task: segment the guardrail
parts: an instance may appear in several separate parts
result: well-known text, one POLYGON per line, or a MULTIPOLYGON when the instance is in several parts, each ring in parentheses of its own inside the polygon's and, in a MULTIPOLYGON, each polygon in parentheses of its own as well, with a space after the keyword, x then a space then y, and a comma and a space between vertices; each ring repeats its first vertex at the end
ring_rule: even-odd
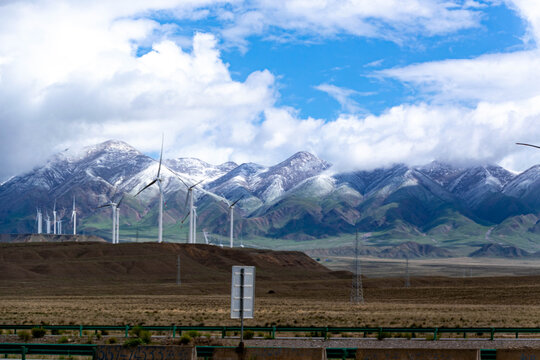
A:
MULTIPOLYGON (((263 327, 257 326, 253 327, 245 326, 244 329, 260 333, 267 333, 268 338, 275 339, 277 333, 306 333, 313 337, 319 337, 327 339, 331 334, 348 333, 363 333, 364 338, 373 333, 376 337, 381 338, 403 334, 408 337, 413 337, 417 334, 430 335, 432 340, 437 340, 442 334, 461 334, 465 339, 469 333, 481 336, 487 333, 492 341, 496 334, 515 334, 515 338, 519 338, 519 334, 540 334, 540 328, 479 327, 469 328, 428 327, 424 328, 392 327, 287 327, 279 326, 263 327)), ((77 331, 82 338, 84 331, 113 331, 122 332, 125 337, 129 337, 129 333, 133 328, 138 327, 148 331, 167 332, 174 338, 184 332, 192 331, 207 332, 219 332, 224 339, 228 334, 240 332, 240 326, 179 326, 175 325, 161 326, 105 325, 0 325, 1 330, 13 330, 16 334, 17 330, 30 330, 34 328, 41 328, 52 331, 77 331)))

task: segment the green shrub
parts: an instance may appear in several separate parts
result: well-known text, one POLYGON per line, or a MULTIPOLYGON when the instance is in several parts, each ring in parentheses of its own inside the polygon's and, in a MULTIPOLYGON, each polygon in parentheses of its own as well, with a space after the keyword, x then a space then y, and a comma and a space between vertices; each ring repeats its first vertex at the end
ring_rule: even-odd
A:
POLYGON ((137 337, 135 338, 128 339, 124 342, 123 347, 127 348, 131 348, 136 347, 142 344, 143 343, 141 339, 137 337))
POLYGON ((109 334, 110 333, 106 330, 101 330, 101 335, 105 336, 109 334))
POLYGON ((139 326, 135 326, 130 332, 132 336, 136 337, 140 337, 140 332, 145 330, 143 328, 139 326))
POLYGON ((27 331, 21 331, 17 333, 19 334, 18 335, 19 339, 25 342, 29 341, 31 337, 31 334, 27 331))
POLYGON ((186 333, 192 338, 199 337, 200 335, 201 334, 197 331, 195 330, 191 330, 186 333))
POLYGON ((254 335, 255 335, 253 331, 251 330, 247 330, 245 331, 244 332, 244 339, 248 340, 253 339, 254 335))
POLYGON ((387 332, 379 332, 377 335, 377 340, 383 340, 385 338, 391 337, 391 334, 387 332))
POLYGON ((59 335, 63 333, 63 331, 56 329, 51 329, 51 334, 54 335, 59 335))
POLYGON ((31 333, 33 338, 42 338, 46 334, 46 330, 44 328, 38 327, 36 327, 31 329, 31 333))
POLYGON ((115 344, 117 343, 117 339, 114 337, 110 337, 112 338, 108 338, 106 341, 107 344, 115 344))
POLYGON ((178 342, 179 342, 180 345, 185 345, 189 344, 192 340, 192 338, 189 334, 185 334, 181 336, 178 342))
POLYGON ((69 341, 68 337, 66 336, 62 336, 58 341, 58 343, 63 344, 68 343, 69 341))
POLYGON ((141 330, 139 333, 139 337, 145 345, 151 343, 151 335, 150 331, 145 330, 141 330))

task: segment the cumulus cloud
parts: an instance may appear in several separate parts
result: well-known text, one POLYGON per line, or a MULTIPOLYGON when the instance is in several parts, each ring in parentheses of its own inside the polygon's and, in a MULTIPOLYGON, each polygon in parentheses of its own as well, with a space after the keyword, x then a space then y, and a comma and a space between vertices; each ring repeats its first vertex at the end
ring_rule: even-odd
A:
POLYGON ((474 59, 437 62, 386 70, 378 74, 412 84, 425 92, 425 101, 392 107, 379 115, 359 115, 351 98, 353 91, 324 83, 316 87, 339 100, 345 113, 332 120, 300 117, 298 109, 276 105, 279 97, 276 75, 262 68, 241 80, 233 80, 227 64, 222 60, 217 36, 199 32, 179 42, 171 33, 171 25, 160 24, 146 15, 163 8, 180 18, 197 18, 219 13, 219 20, 228 23, 222 35, 238 42, 275 26, 286 31, 333 36, 339 33, 400 39, 399 34, 440 34, 478 25, 480 2, 406 1, 389 0, 376 2, 332 1, 249 2, 231 1, 225 6, 213 1, 162 1, 158 2, 134 1, 128 3, 104 1, 83 2, 39 1, 3 3, 0 7, 0 150, 1 154, 0 179, 5 179, 41 162, 52 153, 74 144, 89 144, 113 138, 124 140, 143 151, 159 150, 161 133, 165 132, 166 157, 194 156, 213 163, 228 161, 255 161, 270 165, 300 150, 308 150, 335 164, 337 169, 370 168, 398 162, 423 163, 438 158, 442 160, 496 162, 521 170, 533 161, 540 161, 536 153, 523 157, 525 149, 513 149, 514 141, 536 142, 540 134, 537 125, 540 114, 538 79, 532 70, 536 65, 535 50, 507 55, 492 54, 474 59), (151 48, 144 56, 137 56, 139 47, 151 48), (464 103, 456 105, 452 99, 462 99, 464 103), (389 31, 381 36, 382 24, 389 31))

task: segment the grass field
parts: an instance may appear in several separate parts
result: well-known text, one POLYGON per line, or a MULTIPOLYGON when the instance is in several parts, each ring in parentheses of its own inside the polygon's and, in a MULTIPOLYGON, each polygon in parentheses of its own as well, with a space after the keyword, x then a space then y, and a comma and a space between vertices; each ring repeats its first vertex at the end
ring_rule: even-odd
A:
MULTIPOLYGON (((0 322, 6 324, 64 324, 237 325, 238 321, 230 319, 230 264, 254 264, 257 268, 255 318, 246 321, 246 325, 336 326, 357 326, 540 327, 540 276, 501 276, 504 272, 518 274, 538 272, 538 264, 495 260, 483 261, 467 259, 419 260, 410 261, 411 287, 404 287, 404 261, 380 261, 363 257, 362 261, 367 277, 363 277, 365 305, 350 304, 352 273, 329 271, 300 253, 273 253, 268 251, 244 249, 222 249, 216 246, 163 244, 129 244, 117 246, 102 244, 63 244, 5 245, 0 250, 0 322), (182 285, 176 285, 176 261, 179 254, 182 260, 182 285), (460 272, 473 267, 472 278, 460 272), (454 277, 440 275, 449 274, 451 266, 456 267, 454 277)), ((329 262, 337 268, 346 268, 351 259, 342 258, 329 262)))

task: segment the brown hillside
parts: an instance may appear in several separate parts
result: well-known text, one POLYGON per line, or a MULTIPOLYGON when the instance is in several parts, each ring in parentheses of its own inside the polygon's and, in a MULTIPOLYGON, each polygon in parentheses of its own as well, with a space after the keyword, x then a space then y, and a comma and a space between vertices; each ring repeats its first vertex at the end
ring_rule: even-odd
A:
POLYGON ((180 255, 181 269, 181 279, 184 290, 206 293, 226 293, 230 288, 231 266, 236 265, 251 265, 256 267, 257 283, 266 281, 268 286, 256 287, 260 291, 267 291, 274 287, 288 286, 292 288, 320 281, 328 283, 344 274, 340 272, 333 272, 313 260, 303 253, 291 251, 277 251, 242 248, 232 249, 200 244, 184 244, 130 243, 115 245, 107 243, 81 242, 64 242, 60 243, 8 243, 0 244, 0 287, 32 287, 38 292, 76 291, 77 288, 92 286, 108 292, 122 291, 125 287, 132 289, 146 285, 168 285, 175 284, 177 271, 177 256, 180 255))

